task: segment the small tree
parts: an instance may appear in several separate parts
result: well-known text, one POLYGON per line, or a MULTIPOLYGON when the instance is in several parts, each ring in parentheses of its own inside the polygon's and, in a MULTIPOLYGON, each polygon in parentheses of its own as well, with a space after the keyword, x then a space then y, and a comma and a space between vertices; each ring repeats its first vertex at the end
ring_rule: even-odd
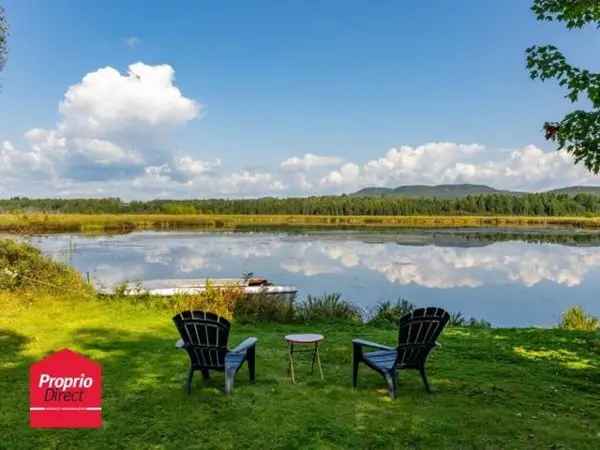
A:
MULTIPOLYGON (((544 126, 546 139, 556 142, 559 150, 564 149, 574 157, 576 164, 582 161, 589 170, 596 174, 600 173, 600 74, 572 66, 555 46, 548 45, 544 46, 534 46, 527 49, 527 67, 532 79, 556 79, 560 86, 566 86, 568 90, 566 97, 575 103, 583 94, 592 102, 592 111, 577 110, 567 114, 560 122, 546 122, 544 126)), ((564 22, 568 29, 582 28, 586 24, 595 23, 600 29, 600 0, 534 0, 532 10, 540 21, 555 21, 564 22)))
POLYGON ((8 29, 8 25, 5 14, 4 9, 0 5, 0 71, 2 70, 5 64, 7 56, 7 45, 8 29))

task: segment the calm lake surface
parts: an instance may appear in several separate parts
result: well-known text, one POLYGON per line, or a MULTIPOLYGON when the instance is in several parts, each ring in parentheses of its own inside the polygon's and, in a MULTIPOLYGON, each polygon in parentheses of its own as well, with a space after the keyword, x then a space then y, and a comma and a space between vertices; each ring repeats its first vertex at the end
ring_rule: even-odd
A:
POLYGON ((551 326, 557 323, 562 311, 577 303, 595 315, 600 315, 600 234, 554 230, 502 231, 488 230, 421 231, 417 230, 381 232, 349 231, 271 232, 139 232, 123 235, 96 236, 61 234, 29 238, 32 243, 57 260, 68 262, 83 273, 88 272, 100 284, 113 285, 125 281, 162 278, 183 278, 238 277, 246 271, 265 277, 277 284, 294 285, 299 289, 299 297, 335 292, 368 310, 381 301, 405 298, 418 305, 437 305, 469 317, 482 318, 497 326, 551 326))

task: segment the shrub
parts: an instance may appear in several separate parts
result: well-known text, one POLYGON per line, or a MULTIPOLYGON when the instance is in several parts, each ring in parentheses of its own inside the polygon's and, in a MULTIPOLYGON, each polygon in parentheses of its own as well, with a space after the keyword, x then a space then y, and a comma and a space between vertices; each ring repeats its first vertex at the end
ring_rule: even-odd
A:
POLYGON ((187 310, 200 310, 213 313, 223 317, 229 320, 233 318, 236 305, 244 296, 242 290, 236 286, 223 286, 215 287, 208 279, 206 285, 206 289, 203 293, 195 294, 175 295, 168 300, 168 303, 175 312, 187 310))
POLYGON ((415 310, 415 305, 404 299, 398 299, 395 304, 389 301, 380 302, 375 308, 374 312, 368 323, 375 325, 388 325, 390 324, 397 325, 403 316, 410 313, 415 310))
POLYGON ((599 319, 589 314, 580 306, 573 306, 563 313, 560 321, 559 328, 570 330, 593 331, 600 329, 600 323, 599 319))
POLYGON ((491 323, 483 319, 470 318, 469 320, 465 322, 463 326, 467 327, 478 328, 488 329, 491 328, 491 323))
POLYGON ((272 295, 243 295, 235 304, 233 314, 234 318, 243 323, 269 322, 288 323, 293 322, 295 318, 294 296, 272 295))
POLYGON ((306 322, 314 321, 337 320, 361 321, 361 316, 360 309, 351 303, 342 299, 340 293, 333 293, 331 294, 325 294, 319 297, 308 295, 305 301, 297 306, 297 316, 299 320, 306 322))
POLYGON ((454 313, 450 313, 450 317, 449 319, 448 326, 453 327, 464 327, 466 322, 466 320, 462 314, 461 312, 452 312, 454 313))
POLYGON ((450 313, 450 318, 447 326, 454 327, 462 327, 481 328, 486 329, 491 328, 491 323, 483 319, 478 319, 474 318, 466 319, 461 312, 450 313))
POLYGON ((187 214, 190 215, 197 214, 197 210, 193 205, 189 204, 173 202, 169 202, 171 203, 166 203, 160 206, 161 213, 170 214, 183 215, 187 214))
POLYGON ((78 272, 64 264, 56 262, 45 256, 37 248, 25 243, 20 243, 8 239, 0 241, 0 289, 11 291, 53 291, 72 294, 82 293, 91 294, 93 289, 86 283, 78 272))
MULTIPOLYGON (((377 326, 382 326, 397 325, 403 316, 412 312, 416 309, 415 305, 404 299, 398 299, 395 304, 389 301, 380 302, 376 307, 368 323, 377 326)), ((483 319, 479 319, 471 318, 467 320, 460 311, 455 313, 450 313, 450 318, 447 326, 456 327, 491 328, 491 324, 483 319)))

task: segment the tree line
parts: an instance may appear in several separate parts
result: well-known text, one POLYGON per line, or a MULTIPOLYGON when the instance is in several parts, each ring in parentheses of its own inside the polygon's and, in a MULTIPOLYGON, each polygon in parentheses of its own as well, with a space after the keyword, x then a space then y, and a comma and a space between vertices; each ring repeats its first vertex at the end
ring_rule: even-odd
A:
POLYGON ((576 195, 545 193, 537 193, 518 196, 501 194, 472 195, 455 199, 386 197, 323 196, 283 198, 233 199, 155 200, 126 202, 118 198, 84 199, 32 199, 24 197, 16 197, 9 199, 0 199, 0 213, 26 213, 33 212, 56 213, 113 214, 238 214, 246 215, 261 214, 333 215, 338 216, 361 215, 369 216, 418 215, 516 215, 539 216, 591 216, 600 214, 600 195, 581 193, 576 195))

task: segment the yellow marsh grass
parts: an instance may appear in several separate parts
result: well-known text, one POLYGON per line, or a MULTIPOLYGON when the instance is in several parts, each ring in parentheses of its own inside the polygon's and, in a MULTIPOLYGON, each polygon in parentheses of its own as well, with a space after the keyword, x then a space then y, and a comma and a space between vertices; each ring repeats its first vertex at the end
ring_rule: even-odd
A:
POLYGON ((193 228, 204 228, 209 229, 218 228, 233 229, 243 227, 305 227, 415 227, 436 228, 469 227, 558 226, 570 226, 582 228, 600 228, 600 217, 544 217, 522 216, 329 216, 295 215, 201 215, 133 214, 52 214, 35 213, 31 214, 0 214, 0 231, 23 233, 80 232, 123 232, 137 230, 151 230, 193 228))

